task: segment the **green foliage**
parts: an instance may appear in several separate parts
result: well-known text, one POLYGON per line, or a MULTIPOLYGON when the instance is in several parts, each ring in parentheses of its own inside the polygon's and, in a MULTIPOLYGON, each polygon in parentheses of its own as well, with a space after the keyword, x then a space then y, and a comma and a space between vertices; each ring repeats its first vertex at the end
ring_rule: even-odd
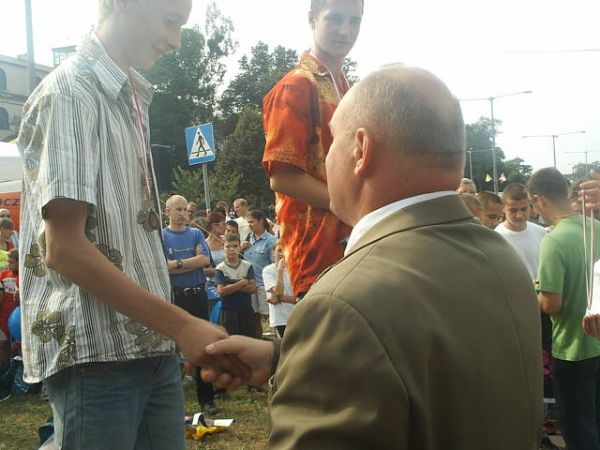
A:
POLYGON ((220 135, 227 136, 233 132, 242 111, 249 107, 258 109, 262 108, 262 99, 269 92, 279 79, 296 65, 298 58, 297 53, 293 50, 278 46, 270 52, 267 44, 259 42, 251 50, 250 56, 244 55, 239 62, 240 73, 232 80, 219 101, 220 118, 218 128, 220 135))
POLYGON ((579 163, 574 166, 571 178, 571 180, 576 181, 584 178, 589 177, 590 171, 593 170, 598 173, 600 173, 600 161, 596 161, 587 164, 585 163, 579 163))
POLYGON ((244 197, 251 203, 257 205, 272 204, 272 193, 270 189, 268 179, 262 167, 262 157, 265 141, 262 123, 262 116, 259 109, 248 106, 241 111, 235 130, 225 141, 223 149, 218 156, 212 180, 213 198, 230 202, 237 197, 244 197))
POLYGON ((233 27, 231 20, 221 14, 213 1, 207 7, 206 22, 203 31, 197 26, 182 31, 180 51, 165 55, 150 69, 143 73, 154 87, 155 93, 150 109, 151 143, 173 146, 175 150, 169 166, 158 168, 170 174, 174 167, 187 165, 187 156, 184 129, 194 124, 213 122, 217 100, 217 92, 223 81, 226 70, 224 60, 234 51, 236 44, 232 39, 233 27))
POLYGON ((506 182, 500 184, 500 189, 510 183, 517 183, 526 184, 528 180, 532 174, 532 168, 530 165, 524 164, 524 160, 518 157, 513 159, 502 162, 502 168, 500 174, 504 173, 507 180, 506 182))
POLYGON ((202 169, 200 165, 189 168, 176 167, 173 171, 173 181, 172 185, 173 191, 170 195, 175 194, 175 193, 181 195, 186 198, 188 202, 192 201, 200 205, 204 205, 204 190, 202 169))

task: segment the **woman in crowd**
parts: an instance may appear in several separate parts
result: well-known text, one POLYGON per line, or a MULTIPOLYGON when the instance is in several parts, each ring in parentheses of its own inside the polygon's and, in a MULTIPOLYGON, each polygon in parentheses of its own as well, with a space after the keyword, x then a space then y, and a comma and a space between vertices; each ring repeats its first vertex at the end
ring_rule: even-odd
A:
POLYGON ((262 335, 261 315, 268 316, 269 312, 269 308, 266 298, 266 294, 262 274, 264 268, 268 265, 273 263, 272 249, 277 239, 274 235, 270 233, 270 226, 263 211, 259 210, 253 210, 247 215, 248 224, 251 231, 241 246, 244 251, 244 259, 248 261, 252 264, 256 280, 257 292, 253 296, 253 308, 256 314, 257 322, 257 328, 260 332, 259 336, 262 335))

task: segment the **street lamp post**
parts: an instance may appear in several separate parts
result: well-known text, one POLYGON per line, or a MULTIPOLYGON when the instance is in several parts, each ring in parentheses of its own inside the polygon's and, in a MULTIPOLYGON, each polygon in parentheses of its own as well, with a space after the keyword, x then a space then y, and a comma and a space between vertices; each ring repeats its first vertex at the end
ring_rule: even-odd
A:
POLYGON ((572 134, 585 134, 586 130, 578 130, 580 131, 575 131, 563 133, 556 134, 540 135, 527 135, 522 137, 525 138, 548 138, 548 137, 552 138, 553 152, 553 156, 554 168, 558 167, 557 166, 556 159, 556 146, 555 144, 557 137, 572 134))
POLYGON ((496 154, 496 148, 495 137, 496 133, 495 126, 494 105, 494 101, 499 98, 518 95, 523 94, 529 94, 533 92, 532 90, 525 90, 527 91, 522 91, 511 93, 494 96, 474 98, 460 99, 460 101, 477 101, 486 100, 490 102, 491 121, 492 129, 492 149, 491 147, 493 157, 492 166, 494 186, 494 191, 497 195, 498 191, 498 180, 496 154))
MULTIPOLYGON (((590 169, 589 171, 588 157, 588 153, 593 153, 600 152, 600 150, 596 150, 592 151, 585 150, 583 151, 565 152, 566 153, 573 153, 571 154, 577 153, 579 154, 584 153, 585 155, 585 161, 586 171, 585 169, 586 175, 589 175, 590 169)), ((574 173, 576 172, 574 171, 573 171, 574 173)))
POLYGON ((35 89, 36 85, 35 58, 34 57, 33 32, 32 17, 31 0, 25 0, 26 31, 27 39, 28 68, 29 83, 30 93, 35 89))

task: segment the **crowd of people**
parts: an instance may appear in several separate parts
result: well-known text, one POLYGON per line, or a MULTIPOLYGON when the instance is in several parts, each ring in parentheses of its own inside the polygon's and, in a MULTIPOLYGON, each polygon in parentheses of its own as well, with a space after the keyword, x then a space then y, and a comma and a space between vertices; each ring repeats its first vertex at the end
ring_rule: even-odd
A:
POLYGON ((270 449, 526 450, 556 448, 545 433, 543 397, 555 396, 560 427, 569 450, 600 450, 600 316, 587 313, 600 288, 593 290, 591 266, 600 254, 587 242, 600 231, 597 222, 585 220, 588 210, 600 208, 600 180, 580 184, 582 201, 569 195, 567 179, 551 168, 534 173, 527 186, 512 183, 500 195, 476 191, 475 183, 464 178, 466 139, 460 104, 441 79, 423 69, 396 64, 380 68, 351 87, 343 71, 344 61, 359 35, 365 0, 311 0, 308 17, 314 40, 295 68, 283 77, 263 99, 265 142, 263 164, 275 196, 275 220, 240 197, 233 202, 233 213, 224 201, 204 216, 196 204, 177 194, 160 204, 150 155, 148 113, 153 88, 136 70, 149 68, 160 55, 179 48, 181 29, 190 14, 192 0, 99 0, 99 22, 74 56, 45 78, 27 101, 17 143, 25 164, 20 237, 7 217, 0 218, 0 258, 10 267, 0 275, 3 290, 1 343, 11 342, 4 311, 21 303, 19 349, 2 347, 3 363, 10 351, 22 351, 25 383, 43 383, 54 413, 54 442, 63 449, 184 449, 182 373, 194 373, 198 403, 207 414, 218 415, 217 396, 242 384, 253 390, 270 387, 270 449), (277 338, 262 339, 266 317, 277 338), (545 226, 531 222, 532 206, 545 226), (10 243, 19 237, 20 259, 10 243))

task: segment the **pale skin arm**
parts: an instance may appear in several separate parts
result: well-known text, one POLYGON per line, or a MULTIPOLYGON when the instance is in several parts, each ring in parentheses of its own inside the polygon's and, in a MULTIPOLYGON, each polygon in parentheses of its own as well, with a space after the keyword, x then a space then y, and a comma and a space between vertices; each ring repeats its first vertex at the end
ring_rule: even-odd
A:
POLYGON ((221 284, 217 285, 217 293, 222 297, 226 297, 231 295, 236 292, 241 291, 248 285, 249 282, 250 281, 244 278, 232 284, 221 284))
POLYGON ((168 260, 167 263, 169 274, 181 274, 189 272, 197 269, 207 267, 210 263, 210 258, 202 254, 203 249, 201 245, 196 246, 196 256, 184 259, 181 259, 182 265, 181 269, 176 267, 177 263, 176 260, 168 260))
POLYGON ((287 266, 284 259, 280 259, 277 264, 277 270, 276 283, 273 289, 273 296, 270 303, 275 304, 281 302, 285 303, 289 303, 296 304, 296 298, 290 295, 284 294, 284 278, 285 270, 287 266))
POLYGON ((329 209, 329 196, 326 184, 314 178, 300 168, 284 163, 273 162, 271 167, 270 180, 270 186, 273 191, 292 197, 300 202, 305 203, 317 208, 325 209, 329 209))
POLYGON ((600 314, 592 314, 584 316, 582 323, 583 328, 586 334, 590 336, 595 338, 600 339, 600 314))
POLYGON ((593 171, 589 175, 594 179, 592 180, 581 183, 580 188, 580 197, 584 196, 586 208, 596 210, 600 209, 600 174, 593 171))
POLYGON ((100 302, 176 341, 181 350, 194 365, 201 365, 206 362, 232 368, 235 374, 247 373, 241 365, 225 359, 217 361, 207 357, 203 348, 206 344, 228 337, 223 330, 203 320, 195 318, 182 309, 166 302, 150 292, 142 288, 118 269, 87 239, 84 231, 89 205, 85 203, 67 199, 55 199, 47 205, 45 218, 46 260, 47 266, 66 277, 79 286, 100 302))
POLYGON ((552 315, 557 313, 561 310, 562 306, 562 293, 553 293, 541 291, 538 294, 538 302, 540 306, 541 311, 547 314, 552 315))
MULTIPOLYGON (((205 350, 208 355, 234 355, 244 364, 249 368, 251 372, 248 383, 251 385, 259 386, 266 383, 272 374, 272 370, 274 351, 274 344, 270 341, 260 340, 238 335, 234 335, 227 339, 213 343, 207 346, 205 350)), ((217 386, 232 389, 239 387, 240 383, 240 378, 232 378, 226 373, 215 367, 203 366, 202 371, 202 378, 207 382, 214 382, 217 386)))

